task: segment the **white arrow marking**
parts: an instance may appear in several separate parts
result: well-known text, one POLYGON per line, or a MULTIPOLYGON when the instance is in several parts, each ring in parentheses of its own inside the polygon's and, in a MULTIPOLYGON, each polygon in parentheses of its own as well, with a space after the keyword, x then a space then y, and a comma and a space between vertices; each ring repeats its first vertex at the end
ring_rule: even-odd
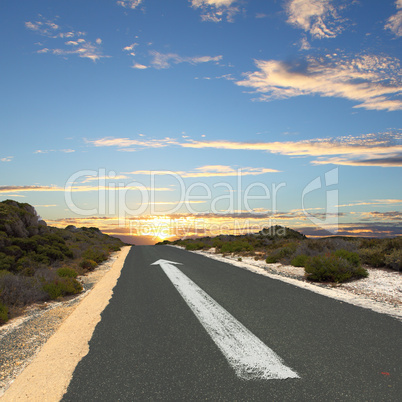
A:
POLYGON ((231 367, 235 370, 237 376, 246 380, 255 379, 275 379, 300 378, 296 372, 284 365, 282 359, 214 300, 189 278, 173 265, 178 263, 160 259, 151 265, 160 265, 160 266, 176 288, 226 358, 231 367))

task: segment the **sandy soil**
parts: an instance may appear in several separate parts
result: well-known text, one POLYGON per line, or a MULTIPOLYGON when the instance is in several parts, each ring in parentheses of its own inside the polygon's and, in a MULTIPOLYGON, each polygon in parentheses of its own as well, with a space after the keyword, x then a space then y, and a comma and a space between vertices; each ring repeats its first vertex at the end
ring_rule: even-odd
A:
POLYGON ((5 401, 57 401, 61 399, 67 388, 77 363, 89 352, 89 343, 96 325, 100 321, 102 312, 109 302, 118 279, 126 257, 131 247, 123 247, 109 271, 108 270, 90 292, 88 292, 72 313, 65 320, 58 329, 45 344, 35 358, 16 379, 7 390, 1 398, 5 401))

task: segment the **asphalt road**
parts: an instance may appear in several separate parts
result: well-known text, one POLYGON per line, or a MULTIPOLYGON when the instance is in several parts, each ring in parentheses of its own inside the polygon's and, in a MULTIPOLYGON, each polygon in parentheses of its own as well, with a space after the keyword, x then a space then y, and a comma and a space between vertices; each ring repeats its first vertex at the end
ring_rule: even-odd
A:
POLYGON ((402 393, 401 358, 402 344, 402 325, 396 319, 322 296, 280 281, 257 275, 242 269, 176 248, 164 246, 135 246, 129 253, 113 296, 93 334, 88 355, 77 365, 71 382, 63 401, 123 401, 146 400, 189 401, 193 400, 234 401, 330 401, 339 400, 362 401, 400 401, 402 393), (282 358, 285 364, 299 374, 300 378, 261 380, 245 380, 237 377, 220 350, 160 266, 150 265, 160 259, 180 262, 179 269, 278 355, 282 358))

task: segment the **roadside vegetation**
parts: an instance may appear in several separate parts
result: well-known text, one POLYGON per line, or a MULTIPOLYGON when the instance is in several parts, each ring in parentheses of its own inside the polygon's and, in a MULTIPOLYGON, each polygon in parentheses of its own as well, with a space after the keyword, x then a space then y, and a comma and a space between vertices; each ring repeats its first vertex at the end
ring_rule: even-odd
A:
POLYGON ((107 259, 111 252, 119 250, 125 244, 118 239, 101 233, 98 228, 77 228, 71 225, 61 229, 47 226, 45 222, 39 218, 34 208, 29 204, 9 200, 0 202, 0 325, 6 322, 9 318, 19 314, 25 306, 37 302, 57 299, 64 296, 77 294, 82 291, 81 283, 77 280, 77 276, 85 274, 107 259))
POLYGON ((280 226, 273 226, 257 233, 237 236, 231 235, 222 235, 215 237, 207 237, 192 239, 181 239, 170 242, 166 240, 160 244, 169 244, 181 246, 188 250, 205 250, 214 249, 215 253, 238 256, 239 262, 242 257, 252 257, 256 260, 265 260, 267 264, 278 263, 304 268, 306 278, 311 281, 340 283, 367 277, 368 273, 366 267, 385 268, 402 271, 402 238, 381 239, 345 237, 338 236, 316 239, 310 239, 299 232, 280 226))

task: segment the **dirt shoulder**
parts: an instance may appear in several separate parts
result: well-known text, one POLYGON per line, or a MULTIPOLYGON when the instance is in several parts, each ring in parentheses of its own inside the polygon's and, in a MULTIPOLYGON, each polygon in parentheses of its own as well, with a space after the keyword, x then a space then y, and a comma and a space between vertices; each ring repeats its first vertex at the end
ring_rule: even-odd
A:
POLYGON ((88 344, 97 324, 100 320, 102 312, 109 302, 118 279, 126 257, 131 247, 127 246, 117 253, 90 277, 83 281, 87 291, 79 297, 61 303, 52 303, 16 320, 0 331, 0 349, 2 357, 0 372, 0 385, 3 393, 2 400, 7 401, 25 400, 34 401, 55 401, 61 399, 69 383, 74 370, 79 361, 89 352, 88 344))

